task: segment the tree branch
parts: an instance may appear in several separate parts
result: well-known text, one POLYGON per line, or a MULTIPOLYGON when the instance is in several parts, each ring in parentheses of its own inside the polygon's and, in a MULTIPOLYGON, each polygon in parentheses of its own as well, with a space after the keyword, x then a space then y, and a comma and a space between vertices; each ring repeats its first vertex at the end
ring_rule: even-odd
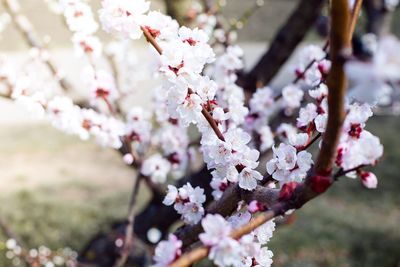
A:
POLYGON ((128 259, 129 253, 132 247, 133 236, 134 230, 135 212, 135 208, 137 197, 139 191, 140 183, 143 177, 139 175, 135 178, 134 184, 132 190, 128 213, 127 223, 128 223, 126 227, 124 243, 120 257, 115 265, 115 267, 123 267, 128 259))
MULTIPOLYGON (((213 202, 208 206, 206 210, 206 214, 219 214, 225 217, 231 214, 236 210, 239 201, 243 200, 247 203, 249 203, 254 200, 255 200, 262 204, 266 207, 270 207, 274 202, 275 204, 277 200, 279 195, 279 190, 259 186, 253 191, 247 191, 242 189, 236 184, 229 187, 224 193, 222 197, 218 200, 213 202)), ((174 234, 183 242, 182 247, 185 248, 198 241, 198 235, 204 231, 200 223, 199 223, 195 225, 186 225, 177 230, 174 234)))
POLYGON ((327 127, 322 142, 321 150, 317 160, 316 167, 317 173, 327 173, 331 172, 338 142, 340 137, 342 126, 345 116, 344 102, 347 84, 344 69, 344 64, 346 59, 351 53, 351 37, 349 34, 350 19, 347 1, 337 0, 332 2, 331 11, 331 18, 332 22, 330 37, 330 55, 332 63, 331 69, 327 78, 328 94, 328 118, 327 127), (347 31, 343 29, 348 29, 347 31))
POLYGON ((242 87, 251 92, 255 91, 258 83, 265 85, 269 83, 278 72, 283 65, 289 58, 297 46, 304 38, 310 28, 318 17, 326 0, 301 0, 298 5, 285 24, 283 25, 274 38, 268 50, 249 73, 244 75, 238 82, 242 87))
MULTIPOLYGON (((36 39, 34 34, 32 30, 26 25, 27 18, 21 14, 19 5, 15 5, 18 4, 15 0, 13 3, 8 2, 11 0, 2 0, 3 5, 5 9, 10 15, 14 24, 15 24, 16 28, 21 34, 23 38, 27 43, 30 47, 35 48, 41 51, 44 51, 43 45, 36 39)), ((42 59, 43 62, 48 68, 54 77, 57 79, 60 86, 64 91, 70 91, 70 84, 66 79, 59 77, 59 71, 55 65, 50 59, 46 58, 47 59, 42 59)))
MULTIPOLYGON (((324 137, 321 151, 319 155, 316 167, 317 175, 324 173, 323 179, 328 179, 325 190, 315 190, 316 175, 312 174, 307 177, 304 183, 298 184, 289 198, 282 199, 272 206, 270 210, 261 214, 252 220, 247 224, 235 230, 231 234, 231 238, 238 239, 244 235, 249 233, 269 220, 279 215, 283 215, 288 209, 299 209, 307 202, 321 194, 332 185, 334 180, 330 173, 335 155, 337 144, 339 140, 344 117, 344 100, 346 88, 346 78, 344 72, 344 60, 343 53, 348 52, 350 46, 348 36, 350 17, 347 0, 332 0, 331 5, 331 12, 332 24, 330 37, 332 66, 328 78, 328 85, 329 89, 328 98, 329 111, 328 116, 328 124, 326 133, 324 137), (329 174, 326 173, 329 169, 329 174)), ((170 267, 179 267, 188 266, 202 259, 208 255, 209 247, 201 246, 186 254, 177 259, 170 267)))

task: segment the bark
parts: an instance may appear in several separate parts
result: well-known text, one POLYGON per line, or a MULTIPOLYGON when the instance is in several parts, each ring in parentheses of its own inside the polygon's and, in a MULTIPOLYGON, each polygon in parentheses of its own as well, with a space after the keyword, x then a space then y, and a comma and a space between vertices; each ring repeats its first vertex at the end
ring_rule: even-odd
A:
MULTIPOLYGON (((332 66, 327 82, 329 87, 328 100, 329 109, 327 130, 324 136, 322 146, 315 169, 317 171, 329 169, 334 159, 337 145, 339 139, 344 117, 344 99, 346 89, 343 54, 350 46, 351 34, 349 34, 350 26, 350 15, 348 11, 348 4, 347 0, 332 0, 331 9, 332 24, 330 36, 330 47, 332 66)), ((290 196, 280 197, 277 202, 267 211, 259 215, 246 224, 231 232, 231 238, 237 239, 249 233, 266 222, 278 216, 283 214, 290 209, 298 209, 311 200, 323 193, 331 186, 334 181, 334 175, 328 174, 324 178, 328 179, 329 183, 325 189, 321 191, 315 189, 314 185, 316 176, 311 173, 303 184, 297 184, 290 196)), ((210 247, 206 246, 200 246, 183 255, 170 265, 170 267, 183 267, 190 266, 204 258, 207 257, 210 247)))
MULTIPOLYGON (((225 217, 233 213, 237 208, 239 202, 243 200, 247 203, 249 203, 254 200, 255 200, 262 204, 266 207, 270 207, 274 203, 277 201, 279 194, 279 190, 259 186, 253 191, 249 191, 243 190, 237 185, 233 185, 228 188, 224 193, 222 197, 218 201, 212 202, 209 206, 206 211, 207 214, 219 214, 225 217)), ((195 225, 188 225, 181 228, 176 231, 175 234, 182 242, 182 246, 184 249, 198 241, 198 235, 204 231, 200 223, 195 225)))
POLYGON ((369 33, 373 33, 377 35, 377 36, 381 36, 390 33, 391 29, 391 25, 393 16, 393 12, 385 8, 384 0, 364 0, 364 7, 366 12, 367 20, 366 31, 369 33))
POLYGON ((304 38, 309 30, 318 18, 326 0, 301 0, 296 8, 284 25, 280 29, 271 43, 271 45, 267 51, 249 73, 242 76, 238 83, 248 91, 253 92, 255 91, 258 84, 265 85, 269 83, 275 76, 283 65, 290 57, 298 45, 304 38))

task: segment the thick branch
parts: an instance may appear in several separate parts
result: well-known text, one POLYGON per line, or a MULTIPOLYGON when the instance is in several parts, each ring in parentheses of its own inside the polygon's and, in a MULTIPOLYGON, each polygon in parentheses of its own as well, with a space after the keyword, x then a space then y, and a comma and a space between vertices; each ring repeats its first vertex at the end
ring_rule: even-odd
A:
POLYGON ((316 165, 317 173, 325 173, 331 171, 335 155, 338 142, 340 137, 342 125, 345 117, 344 104, 347 82, 344 71, 344 62, 351 52, 351 39, 347 31, 343 29, 349 29, 350 18, 347 1, 340 0, 332 1, 331 14, 332 26, 330 36, 330 53, 332 64, 330 72, 327 78, 327 85, 329 89, 328 98, 328 119, 326 131, 323 137, 321 151, 318 157, 316 165))
MULTIPOLYGON (((249 233, 272 218, 284 214, 287 210, 300 208, 310 200, 316 197, 330 187, 334 180, 332 176, 326 175, 327 170, 331 170, 344 118, 344 100, 346 88, 345 77, 343 67, 344 67, 343 52, 350 47, 348 35, 350 17, 347 0, 332 0, 331 12, 332 22, 330 41, 331 46, 332 66, 328 79, 329 92, 328 95, 328 103, 329 107, 327 131, 324 137, 321 151, 318 158, 316 170, 325 175, 317 179, 327 179, 324 190, 315 190, 316 176, 312 174, 308 176, 305 182, 297 186, 289 198, 286 198, 277 203, 268 211, 260 215, 253 219, 247 224, 237 229, 231 233, 231 238, 238 239, 244 235, 249 233)), ((189 266, 207 256, 209 247, 202 246, 184 255, 169 266, 174 267, 178 267, 189 266)))
POLYGON ((246 90, 255 91, 257 83, 268 84, 275 76, 283 65, 291 55, 297 46, 304 38, 311 27, 318 17, 325 2, 324 0, 301 0, 297 7, 285 24, 281 28, 271 43, 271 45, 266 54, 262 57, 251 71, 239 82, 246 90))
MULTIPOLYGON (((279 190, 259 186, 253 191, 249 191, 243 190, 236 184, 231 186, 226 190, 221 198, 217 201, 212 202, 209 206, 206 211, 207 214, 219 214, 223 216, 227 216, 233 213, 236 209, 239 201, 244 200, 247 204, 254 200, 256 200, 260 203, 269 208, 273 203, 276 203, 279 194, 279 190)), ((199 222, 198 224, 194 225, 188 225, 181 228, 176 231, 175 234, 183 243, 183 249, 198 241, 198 235, 204 230, 199 222)))

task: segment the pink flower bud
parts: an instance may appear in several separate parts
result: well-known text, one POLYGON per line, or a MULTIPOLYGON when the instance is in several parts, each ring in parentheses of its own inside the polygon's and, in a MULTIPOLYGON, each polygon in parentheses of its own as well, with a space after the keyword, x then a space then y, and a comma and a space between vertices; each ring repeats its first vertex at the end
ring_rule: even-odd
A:
POLYGON ((367 188, 369 189, 373 189, 377 188, 378 181, 376 175, 371 172, 362 172, 361 175, 362 184, 367 188))
POLYGON ((123 157, 123 161, 128 165, 131 165, 134 161, 133 155, 129 153, 127 155, 126 153, 123 157))
POLYGON ((260 211, 260 209, 261 205, 257 202, 259 201, 254 200, 250 202, 248 206, 248 211, 251 213, 255 213, 259 211, 260 211))

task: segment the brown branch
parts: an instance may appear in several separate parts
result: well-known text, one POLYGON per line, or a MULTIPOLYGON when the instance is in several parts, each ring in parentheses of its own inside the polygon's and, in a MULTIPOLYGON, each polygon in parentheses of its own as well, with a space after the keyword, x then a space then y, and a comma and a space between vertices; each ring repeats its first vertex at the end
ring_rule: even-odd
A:
POLYGON ((242 87, 251 92, 255 91, 258 83, 265 85, 269 83, 278 72, 283 65, 290 57, 297 46, 303 39, 318 17, 326 0, 301 0, 296 8, 284 25, 283 25, 274 38, 267 52, 262 57, 251 71, 243 76, 238 82, 242 87))
MULTIPOLYGON (((221 141, 225 141, 223 134, 220 131, 216 122, 212 117, 210 113, 203 107, 201 112, 217 136, 221 141)), ((147 40, 156 50, 161 56, 162 53, 162 49, 159 45, 155 39, 151 34, 145 27, 141 26, 141 30, 142 30, 147 40)), ((193 92, 189 87, 188 89, 188 93, 192 95, 193 92)))
MULTIPOLYGON (((21 14, 19 5, 14 5, 18 2, 10 3, 10 0, 3 0, 2 2, 4 7, 7 12, 11 16, 12 20, 16 27, 16 28, 21 34, 23 38, 27 43, 30 47, 35 48, 43 52, 44 48, 40 41, 36 39, 34 34, 32 30, 28 29, 24 24, 24 20, 27 21, 27 17, 21 14)), ((43 62, 48 68, 54 77, 57 79, 60 86, 64 91, 70 91, 70 84, 66 79, 59 77, 59 72, 57 68, 54 63, 48 59, 42 59, 43 62)))
POLYGON ((354 6, 352 11, 351 13, 351 17, 349 26, 348 39, 349 41, 347 42, 351 42, 356 26, 357 21, 362 7, 363 0, 355 0, 354 6))
POLYGON ((332 24, 330 36, 330 55, 332 63, 331 69, 327 79, 327 85, 329 89, 328 98, 328 117, 327 128, 323 137, 321 151, 317 159, 316 168, 317 173, 326 173, 332 170, 333 163, 336 152, 336 148, 340 137, 343 122, 345 117, 344 100, 346 92, 347 82, 344 70, 344 65, 346 58, 351 54, 351 43, 348 32, 343 29, 349 29, 350 18, 348 10, 348 5, 347 1, 340 0, 332 1, 331 12, 331 16, 332 24))
POLYGON ((133 236, 134 232, 135 211, 135 207, 141 181, 143 177, 139 175, 135 180, 134 183, 132 190, 128 213, 126 230, 125 232, 125 236, 124 243, 120 257, 117 261, 115 265, 115 267, 123 267, 125 264, 127 260, 132 247, 133 236))
MULTIPOLYGON (((331 186, 333 180, 333 176, 327 176, 326 171, 331 169, 344 118, 344 100, 346 88, 345 76, 343 71, 344 63, 343 53, 349 45, 347 36, 349 32, 342 29, 349 29, 349 19, 348 4, 347 0, 332 0, 331 7, 332 27, 330 41, 331 45, 332 67, 328 79, 329 92, 328 97, 329 112, 328 115, 328 124, 326 134, 324 135, 322 148, 318 158, 316 169, 317 173, 324 173, 323 179, 329 179, 325 189, 320 191, 314 189, 315 177, 313 174, 309 175, 304 183, 298 184, 289 198, 282 200, 277 203, 268 211, 260 215, 253 219, 247 224, 237 229, 231 233, 231 238, 238 239, 244 235, 249 233, 267 221, 279 215, 284 214, 287 210, 300 208, 309 201, 322 193, 331 186)), ((201 246, 177 259, 170 267, 178 267, 189 266, 207 256, 209 247, 201 246)))
MULTIPOLYGON (((231 214, 236 210, 238 202, 243 200, 247 203, 249 203, 254 200, 255 200, 262 204, 266 207, 270 207, 274 203, 276 203, 279 194, 279 190, 259 186, 253 191, 247 191, 242 189, 236 184, 229 186, 220 199, 211 203, 206 210, 206 214, 219 214, 223 216, 227 216, 231 214)), ((204 230, 199 222, 198 224, 194 225, 187 225, 178 229, 174 234, 183 242, 182 247, 185 248, 189 246, 198 241, 198 235, 204 230)))

